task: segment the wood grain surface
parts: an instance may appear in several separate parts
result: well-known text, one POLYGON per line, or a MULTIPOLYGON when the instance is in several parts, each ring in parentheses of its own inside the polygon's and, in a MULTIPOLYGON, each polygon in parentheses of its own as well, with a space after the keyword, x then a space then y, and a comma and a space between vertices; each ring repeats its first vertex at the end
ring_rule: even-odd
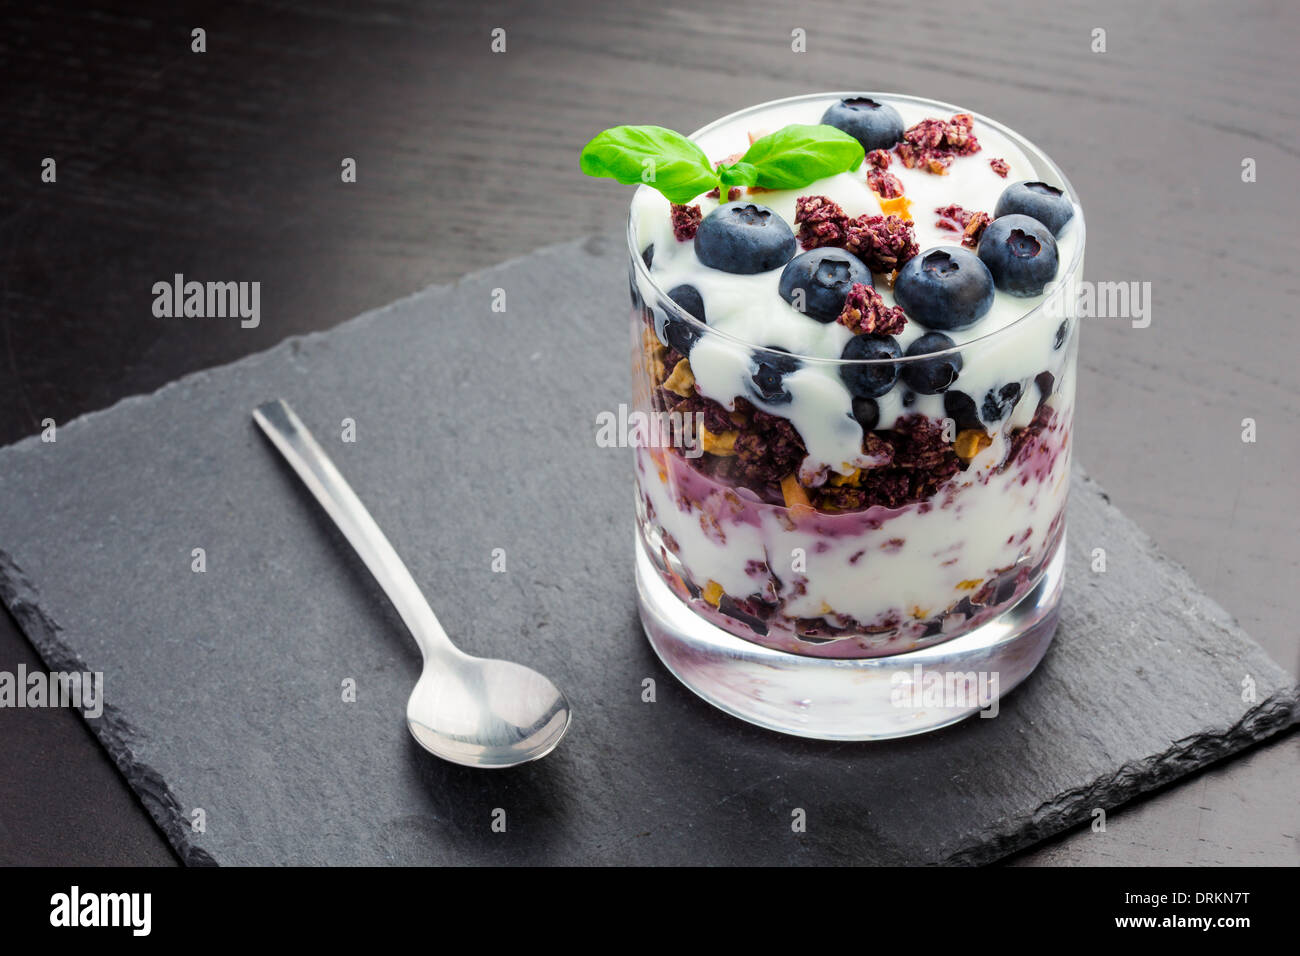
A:
MULTIPOLYGON (((1300 120, 1293 54, 1300 45, 1300 8, 1283 1, 1040 4, 1017 0, 924 7, 872 2, 451 3, 411 1, 5 5, 0 42, 0 173, 0 442, 178 378, 556 240, 621 230, 627 190, 577 174, 577 149, 603 126, 651 122, 685 130, 755 101, 825 89, 893 90, 951 101, 1002 120, 1037 142, 1063 167, 1083 198, 1088 227, 1087 279, 1151 283, 1151 325, 1100 317, 1084 327, 1077 426, 1079 459, 1137 522, 1286 667, 1296 668, 1300 515, 1293 502, 1300 457, 1296 272, 1300 120), (197 278, 262 282, 262 325, 153 318, 151 285, 178 272, 197 278), (342 158, 357 159, 358 182, 340 182, 342 158), (57 183, 40 182, 42 158, 57 159, 57 183), (190 52, 192 28, 207 30, 207 53, 190 52), (506 53, 490 52, 490 30, 506 29, 506 53), (807 53, 791 52, 791 30, 806 30, 807 53), (1241 442, 1242 419, 1256 420, 1258 441, 1241 442), (1256 161, 1257 182, 1242 182, 1242 159, 1256 161), (1106 52, 1094 52, 1094 30, 1105 30, 1106 52)), ((1073 833, 1018 858, 1028 864, 1298 863, 1296 790, 1300 737, 1295 733, 1112 815, 1106 833, 1073 833)), ((171 855, 75 716, 63 711, 0 712, 0 862, 166 862, 171 855)), ((0 621, 0 669, 36 659, 9 620, 0 621)))

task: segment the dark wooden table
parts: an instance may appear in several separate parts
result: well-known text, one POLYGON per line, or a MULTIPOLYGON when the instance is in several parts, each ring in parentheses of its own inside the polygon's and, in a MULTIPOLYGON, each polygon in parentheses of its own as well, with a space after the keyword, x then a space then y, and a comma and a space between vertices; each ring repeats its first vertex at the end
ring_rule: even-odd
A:
MULTIPOLYGON (((1022 0, 925 8, 894 3, 599 3, 253 2, 6 6, 0 38, 3 187, 0 196, 0 443, 170 381, 559 239, 620 230, 627 190, 577 174, 577 149, 601 127, 632 121, 688 130, 742 105, 801 92, 851 88, 893 90, 953 101, 1004 120, 1051 152, 1083 195, 1089 227, 1088 279, 1152 283, 1152 325, 1097 318, 1084 330, 1077 454, 1115 499, 1283 664, 1296 667, 1300 514, 1293 502, 1300 455, 1295 321, 1300 121, 1293 52, 1300 47, 1300 9, 1267 0, 1224 5, 1091 3, 1052 9, 1022 0), (172 275, 262 282, 262 325, 153 317, 151 285, 172 275), (358 162, 357 183, 340 182, 344 157, 358 162), (1257 420, 1258 442, 1239 440, 1245 417, 1257 420), (57 182, 40 182, 43 158, 56 159, 57 182), (491 30, 506 30, 506 53, 491 52, 491 30), (792 30, 806 30, 807 53, 791 52, 792 30), (191 52, 193 28, 206 30, 206 53, 191 52), (1245 157, 1257 161, 1258 182, 1241 181, 1245 157), (1105 30, 1105 52, 1095 51, 1094 30, 1105 30)), ((1112 814, 1105 833, 1074 832, 1021 856, 1016 863, 1131 864, 1297 863, 1299 735, 1294 733, 1112 814)), ((0 710, 0 863, 171 863, 171 853, 78 717, 65 710, 0 710)), ((0 670, 38 662, 7 617, 0 617, 0 670)))

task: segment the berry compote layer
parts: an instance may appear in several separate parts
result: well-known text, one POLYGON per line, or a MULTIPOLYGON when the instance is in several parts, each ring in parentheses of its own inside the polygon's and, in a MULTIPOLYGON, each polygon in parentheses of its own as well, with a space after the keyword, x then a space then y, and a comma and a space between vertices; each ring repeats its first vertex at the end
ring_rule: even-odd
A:
POLYGON ((684 421, 694 443, 641 443, 636 459, 642 541, 669 585, 696 611, 740 637, 794 653, 824 657, 859 657, 898 653, 952 638, 997 615, 1030 590, 1061 542, 1068 484, 1077 323, 1068 313, 1082 260, 1082 217, 1063 181, 1043 181, 1051 164, 979 117, 904 98, 865 94, 784 101, 721 121, 694 137, 714 162, 743 153, 751 139, 792 124, 832 124, 861 140, 867 157, 861 167, 787 192, 741 188, 676 206, 646 187, 635 196, 630 226, 636 409, 684 421))

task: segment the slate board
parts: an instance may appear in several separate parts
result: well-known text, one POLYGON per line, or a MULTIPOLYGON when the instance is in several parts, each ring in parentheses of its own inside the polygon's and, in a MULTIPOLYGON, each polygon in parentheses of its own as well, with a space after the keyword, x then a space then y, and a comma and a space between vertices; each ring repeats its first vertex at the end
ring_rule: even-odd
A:
POLYGON ((554 247, 179 382, 61 426, 53 444, 32 437, 0 451, 0 594, 50 667, 104 672, 106 713, 88 722, 182 857, 191 864, 562 863, 975 863, 993 860, 1231 753, 1296 721, 1300 698, 1290 678, 1081 474, 1071 502, 1067 590, 1058 638, 1036 675, 1004 700, 998 719, 976 719, 923 737, 884 743, 821 743, 774 735, 725 716, 692 696, 659 665, 641 634, 634 603, 630 453, 595 446, 595 416, 627 400, 626 277, 619 241, 599 237, 554 247), (407 735, 402 711, 420 662, 413 643, 365 569, 250 421, 252 407, 284 396, 325 445, 407 562, 449 630, 470 653, 514 658, 548 673, 575 702, 574 726, 558 751, 539 763, 508 771, 471 771, 430 758, 407 735), (1107 549, 1107 573, 1089 570, 1092 548, 1107 549), (493 289, 506 290, 507 313, 491 311, 493 289), (205 548, 207 571, 190 570, 194 547, 205 548), (341 441, 342 419, 356 420, 356 442, 341 441), (792 832, 793 809, 806 811, 807 832, 792 832), (641 701, 644 678, 656 680, 656 702, 641 701), (356 703, 341 700, 344 679, 357 681, 356 703), (493 548, 505 548, 506 572, 492 571, 493 548), (505 809, 506 832, 492 830, 495 809, 505 809), (204 832, 189 827, 195 807, 204 810, 204 832))

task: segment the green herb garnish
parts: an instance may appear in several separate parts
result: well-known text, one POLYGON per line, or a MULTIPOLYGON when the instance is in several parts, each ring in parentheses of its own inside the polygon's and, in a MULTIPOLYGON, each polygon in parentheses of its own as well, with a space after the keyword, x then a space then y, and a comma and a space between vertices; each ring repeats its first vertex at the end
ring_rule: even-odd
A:
POLYGON ((722 197, 731 186, 754 186, 766 189, 797 189, 840 172, 856 170, 864 159, 864 149, 857 139, 828 125, 790 125, 755 141, 741 158, 733 164, 714 166, 697 144, 674 131, 655 126, 619 126, 601 132, 584 147, 580 160, 581 169, 587 175, 611 178, 623 184, 646 184, 658 190, 672 203, 682 204, 717 187, 722 197))

